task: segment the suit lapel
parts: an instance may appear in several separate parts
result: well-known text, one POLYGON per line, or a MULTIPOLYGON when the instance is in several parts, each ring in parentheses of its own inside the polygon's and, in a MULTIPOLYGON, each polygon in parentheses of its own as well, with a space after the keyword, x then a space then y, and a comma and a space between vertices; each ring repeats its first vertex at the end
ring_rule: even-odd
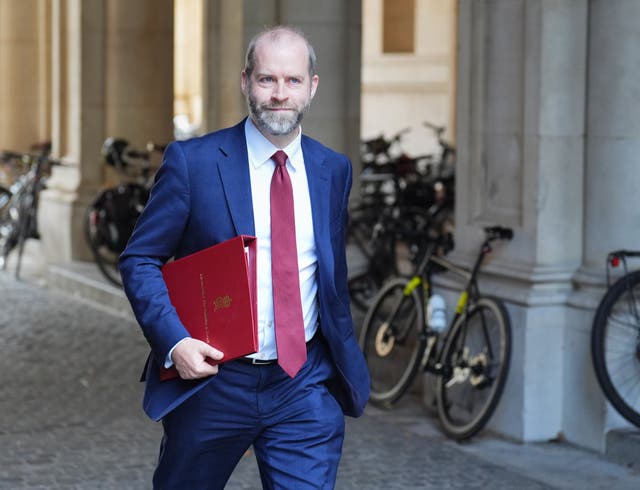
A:
MULTIPOLYGON (((235 229, 237 234, 255 235, 255 231, 247 149, 243 121, 230 131, 228 139, 219 148, 218 170, 235 229)), ((330 170, 327 164, 324 152, 316 150, 303 135, 301 144, 304 157, 308 181, 313 219, 313 224, 317 247, 320 252, 330 246, 328 225, 330 208, 328 201, 330 194, 330 170)))
POLYGON ((245 119, 239 124, 230 130, 228 139, 219 147, 220 157, 217 164, 225 195, 237 235, 255 235, 255 229, 248 162, 248 158, 244 127, 245 119))

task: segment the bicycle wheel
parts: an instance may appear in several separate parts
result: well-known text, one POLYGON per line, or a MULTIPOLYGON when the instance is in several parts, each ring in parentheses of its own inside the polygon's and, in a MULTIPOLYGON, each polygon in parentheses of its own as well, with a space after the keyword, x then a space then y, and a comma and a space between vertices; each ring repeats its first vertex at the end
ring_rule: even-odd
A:
POLYGON ((640 428, 640 318, 639 314, 640 302, 640 271, 635 271, 619 279, 610 287, 598 306, 594 319, 591 338, 592 359, 597 378, 606 397, 613 406, 623 417, 640 428))
POLYGON ((12 196, 12 192, 8 189, 2 186, 0 186, 0 216, 3 216, 5 212, 5 208, 7 208, 12 196))
POLYGON ((30 191, 21 195, 19 199, 17 209, 19 210, 17 227, 18 231, 17 240, 17 256, 15 274, 16 279, 19 279, 20 275, 23 254, 27 238, 36 238, 36 217, 37 195, 30 191))
POLYGON ((18 243, 19 233, 19 226, 18 217, 19 203, 16 203, 16 196, 13 196, 10 191, 6 190, 2 193, 3 199, 8 197, 8 200, 0 210, 0 270, 5 270, 8 263, 8 256, 18 243))
POLYGON ((371 249, 363 270, 349 278, 348 285, 352 304, 363 313, 368 310, 380 288, 386 279, 396 274, 396 265, 394 247, 394 239, 391 234, 384 232, 372 239, 368 245, 371 249))
POLYGON ((404 279, 394 279, 382 288, 374 301, 365 318, 360 336, 360 344, 367 362, 371 379, 371 400, 376 403, 391 404, 400 398, 409 387, 419 366, 426 344, 426 337, 424 333, 424 314, 419 289, 413 289, 409 295, 404 294, 408 281, 404 279))
POLYGON ((118 268, 118 256, 124 249, 148 197, 148 192, 143 186, 136 184, 125 184, 103 191, 98 197, 88 208, 85 219, 85 237, 99 269, 107 280, 118 287, 122 286, 121 278, 118 268))
POLYGON ((375 296, 388 278, 400 275, 412 275, 414 267, 413 261, 416 250, 423 250, 428 236, 426 232, 430 222, 430 216, 426 210, 411 206, 390 208, 385 210, 361 209, 354 213, 347 235, 347 244, 352 247, 352 260, 359 263, 358 270, 349 278, 349 288, 352 304, 362 312, 366 312, 371 305, 375 296), (354 252, 358 252, 359 256, 355 257, 354 252))
POLYGON ((105 235, 105 227, 109 227, 104 223, 105 219, 104 215, 99 207, 93 205, 88 208, 85 218, 85 237, 97 266, 105 278, 111 283, 121 288, 122 284, 117 264, 118 254, 109 247, 108 239, 105 235))
POLYGON ((469 439, 485 426, 497 406, 505 385, 509 369, 511 350, 511 330, 509 318, 505 307, 500 301, 489 298, 480 298, 466 313, 459 317, 445 338, 441 360, 445 372, 436 379, 436 398, 439 419, 445 433, 456 440, 469 439))

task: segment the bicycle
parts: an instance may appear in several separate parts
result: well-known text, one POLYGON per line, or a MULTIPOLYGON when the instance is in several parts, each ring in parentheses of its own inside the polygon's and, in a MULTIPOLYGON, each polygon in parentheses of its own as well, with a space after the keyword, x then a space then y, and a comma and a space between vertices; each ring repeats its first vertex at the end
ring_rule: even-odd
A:
POLYGON ((418 251, 424 248, 427 241, 443 238, 450 242, 449 249, 453 247, 453 217, 454 195, 453 158, 456 150, 442 138, 444 128, 434 126, 441 150, 437 155, 420 156, 412 158, 403 153, 393 158, 389 157, 388 149, 392 144, 400 142, 401 136, 408 131, 404 129, 388 140, 381 137, 366 142, 368 150, 363 155, 364 169, 360 177, 361 184, 360 201, 350 211, 350 222, 347 232, 347 243, 353 251, 357 252, 360 266, 348 281, 352 305, 363 313, 367 310, 373 297, 387 278, 402 273, 410 273, 418 251), (375 160, 370 155, 383 155, 383 159, 375 160))
POLYGON ((127 140, 120 138, 107 138, 103 144, 101 152, 106 163, 117 169, 120 174, 133 179, 133 181, 123 182, 115 186, 102 190, 88 207, 84 223, 85 238, 100 272, 114 286, 121 287, 122 284, 117 264, 118 258, 126 246, 136 222, 148 200, 156 169, 151 164, 152 152, 163 152, 166 146, 148 142, 146 151, 141 151, 131 148, 127 140))
POLYGON ((37 213, 39 202, 39 194, 45 187, 47 177, 50 173, 52 166, 62 164, 57 160, 48 157, 51 147, 48 142, 32 146, 32 149, 39 149, 41 153, 36 155, 9 151, 0 151, 0 160, 15 165, 26 165, 28 170, 18 176, 9 189, 3 188, 0 192, 0 269, 6 269, 9 255, 17 246, 18 254, 15 276, 19 280, 21 266, 25 243, 28 238, 39 238, 37 219, 37 213))
POLYGON ((373 170, 377 167, 386 165, 392 158, 391 154, 392 147, 400 142, 404 134, 410 131, 410 128, 405 128, 395 133, 391 138, 387 138, 382 134, 376 137, 361 141, 360 153, 364 171, 373 170))
POLYGON ((640 428, 640 270, 628 271, 627 258, 640 258, 640 251, 617 250, 607 255, 607 290, 597 307, 593 322, 591 336, 591 350, 592 360, 597 379, 606 399, 627 421, 640 428), (611 284, 610 267, 618 267, 621 263, 624 268, 624 274, 611 284))
POLYGON ((414 258, 415 250, 423 248, 423 241, 431 234, 427 230, 431 227, 434 217, 429 211, 418 207, 389 206, 378 209, 361 208, 352 211, 350 224, 347 234, 347 244, 355 246, 364 261, 364 266, 349 277, 348 285, 352 304, 363 313, 369 308, 371 300, 387 278, 407 270, 414 258))
POLYGON ((459 267, 441 255, 438 242, 430 242, 413 278, 393 278, 378 293, 366 315, 359 340, 369 368, 371 377, 371 401, 388 408, 405 393, 415 378, 419 368, 436 376, 435 391, 438 417, 445 433, 458 441, 472 437, 484 427, 495 410, 504 388, 509 370, 511 351, 511 328, 508 313, 503 303, 498 299, 482 295, 478 289, 477 277, 484 258, 492 251, 492 242, 498 240, 512 240, 512 229, 495 226, 484 228, 485 236, 474 264, 470 270, 459 267), (436 296, 433 291, 432 276, 446 270, 465 279, 453 317, 447 326, 441 311, 432 312, 436 296))

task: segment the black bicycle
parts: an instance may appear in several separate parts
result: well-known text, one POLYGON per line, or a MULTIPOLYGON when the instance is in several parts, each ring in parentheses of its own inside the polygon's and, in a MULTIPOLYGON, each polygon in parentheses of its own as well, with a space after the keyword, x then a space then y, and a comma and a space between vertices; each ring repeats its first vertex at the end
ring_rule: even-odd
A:
POLYGON ((504 388, 509 370, 511 350, 511 329, 509 317, 504 304, 498 299, 482 295, 478 289, 477 276, 484 258, 492 249, 491 243, 496 240, 509 240, 514 236, 511 229, 496 226, 484 229, 486 235, 474 264, 470 271, 457 266, 438 253, 438 242, 430 243, 413 277, 392 279, 380 290, 366 316, 360 336, 360 345, 364 353, 371 374, 371 398, 373 402, 388 407, 402 396, 410 386, 420 368, 436 377, 435 394, 439 419, 445 433, 454 439, 461 440, 470 438, 484 427, 495 410, 504 388), (465 279, 453 317, 447 326, 442 313, 442 297, 434 292, 432 276, 443 271, 448 271, 465 279))
POLYGON ((19 280, 25 241, 30 238, 39 238, 37 219, 40 192, 45 188, 46 179, 50 174, 52 166, 61 165, 59 161, 49 157, 51 147, 50 143, 47 142, 32 146, 32 149, 39 150, 40 154, 33 154, 8 151, 0 151, 0 161, 27 170, 18 175, 9 189, 4 188, 0 189, 0 269, 6 269, 9 255, 16 247, 18 252, 15 276, 19 280))
POLYGON ((148 142, 146 151, 141 151, 131 148, 127 140, 120 138, 109 138, 104 142, 101 152, 106 163, 114 167, 118 172, 129 180, 101 191, 87 209, 85 220, 85 237, 97 265, 104 277, 115 286, 121 287, 122 283, 117 263, 119 256, 124 250, 136 223, 148 199, 155 172, 151 159, 152 153, 164 151, 165 146, 148 142))
POLYGON ((617 250, 608 254, 607 261, 607 291, 598 306, 594 317, 591 336, 591 352, 594 369, 599 383, 608 401, 624 418, 636 426, 640 428, 640 270, 630 271, 627 266, 627 258, 640 258, 640 251, 617 250), (611 284, 610 267, 617 267, 623 265, 624 275, 611 284))
POLYGON ((414 271, 419 252, 431 241, 440 240, 440 244, 447 243, 446 251, 453 247, 453 217, 455 185, 454 170, 455 149, 441 137, 445 128, 429 125, 436 133, 441 150, 437 154, 414 157, 410 157, 403 153, 394 157, 389 156, 389 147, 398 142, 407 130, 403 130, 387 141, 383 136, 366 142, 367 151, 363 151, 364 169, 360 176, 360 199, 350 210, 350 221, 347 233, 347 242, 352 258, 349 286, 352 305, 363 313, 368 309, 372 299, 387 279, 397 275, 410 275, 414 271))

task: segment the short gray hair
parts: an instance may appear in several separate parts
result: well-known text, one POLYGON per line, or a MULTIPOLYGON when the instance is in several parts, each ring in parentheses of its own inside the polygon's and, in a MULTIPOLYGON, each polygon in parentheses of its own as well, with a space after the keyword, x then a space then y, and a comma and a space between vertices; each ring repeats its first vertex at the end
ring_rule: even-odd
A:
POLYGON ((248 46, 245 59, 245 65, 244 70, 247 76, 250 76, 255 68, 255 51, 257 43, 262 37, 269 36, 272 40, 276 40, 284 33, 291 33, 300 37, 305 42, 309 56, 309 75, 311 79, 317 72, 317 59, 315 51, 308 38, 299 28, 292 26, 274 26, 276 27, 267 28, 255 35, 251 40, 248 46))

